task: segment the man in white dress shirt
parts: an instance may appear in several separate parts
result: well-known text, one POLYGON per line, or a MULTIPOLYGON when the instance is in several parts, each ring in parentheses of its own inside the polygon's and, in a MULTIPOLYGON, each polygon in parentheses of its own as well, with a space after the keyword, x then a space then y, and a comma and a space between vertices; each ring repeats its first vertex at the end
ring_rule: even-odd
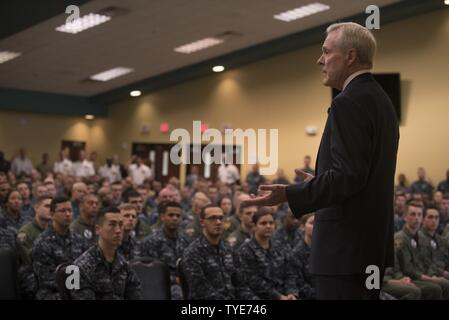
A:
POLYGON ((113 162, 112 158, 107 158, 106 160, 106 164, 99 168, 99 175, 104 178, 108 178, 110 183, 116 182, 117 181, 121 181, 122 178, 119 165, 113 163, 113 162))
POLYGON ((142 158, 139 156, 134 156, 133 159, 135 159, 135 163, 130 164, 128 170, 134 184, 138 186, 139 185, 143 184, 144 180, 152 177, 152 171, 148 166, 144 164, 142 158))
POLYGON ((73 168, 74 174, 77 177, 90 177, 96 174, 95 173, 94 167, 92 162, 86 159, 86 155, 85 150, 80 150, 79 159, 79 161, 78 161, 73 164, 73 168))
POLYGON ((68 148, 64 150, 60 151, 60 161, 54 163, 54 165, 53 169, 54 173, 60 173, 64 175, 65 176, 72 175, 73 173, 73 164, 69 157, 68 148))

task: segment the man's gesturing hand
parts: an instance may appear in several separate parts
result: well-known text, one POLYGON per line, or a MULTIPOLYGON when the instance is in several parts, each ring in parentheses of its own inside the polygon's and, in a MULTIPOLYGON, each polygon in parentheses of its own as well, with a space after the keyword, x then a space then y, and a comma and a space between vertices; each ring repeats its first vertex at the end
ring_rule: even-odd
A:
POLYGON ((263 206, 271 206, 279 204, 284 202, 287 200, 285 191, 286 185, 275 184, 273 185, 262 185, 258 188, 262 191, 268 191, 268 193, 258 196, 251 195, 251 199, 244 200, 242 203, 250 205, 263 206))
POLYGON ((314 178, 314 176, 300 169, 295 169, 295 171, 296 175, 301 177, 304 181, 304 182, 308 182, 314 178))

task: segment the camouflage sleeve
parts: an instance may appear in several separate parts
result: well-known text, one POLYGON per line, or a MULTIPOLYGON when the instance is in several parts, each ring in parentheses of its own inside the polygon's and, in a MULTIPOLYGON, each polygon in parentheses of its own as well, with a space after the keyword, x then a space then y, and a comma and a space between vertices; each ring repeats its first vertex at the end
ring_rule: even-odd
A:
POLYGON ((21 232, 19 232, 17 236, 17 240, 16 244, 18 256, 21 264, 25 264, 27 265, 31 264, 31 255, 32 243, 25 233, 21 232))
POLYGON ((234 250, 233 255, 233 257, 235 268, 232 278, 232 280, 233 284, 236 289, 236 293, 237 299, 248 300, 259 300, 259 298, 254 293, 248 286, 245 282, 242 273, 238 271, 241 270, 241 267, 238 255, 234 250))
POLYGON ((71 296, 73 300, 95 300, 96 298, 95 292, 92 286, 92 282, 90 278, 90 272, 82 267, 83 266, 79 266, 80 274, 80 285, 79 289, 77 289, 71 290, 71 296))
POLYGON ((52 254, 49 246, 42 242, 38 242, 33 248, 31 253, 32 259, 32 264, 34 272, 37 278, 38 286, 37 299, 46 299, 54 300, 59 299, 59 296, 56 283, 56 274, 55 276, 56 266, 52 258, 52 254))
MULTIPOLYGON (((430 244, 430 240, 426 239, 425 243, 423 240, 420 251, 420 258, 423 270, 426 274, 430 276, 439 275, 439 273, 438 266, 434 264, 434 262, 432 259, 432 249, 430 244)), ((426 236, 424 236, 420 234, 420 235, 422 239, 426 236)))
POLYGON ((391 280, 394 278, 394 269, 391 267, 389 267, 385 269, 383 280, 383 284, 389 283, 387 282, 391 280))
POLYGON ((247 247, 240 247, 240 248, 237 254, 241 272, 244 280, 248 285, 251 290, 261 299, 267 299, 280 300, 281 294, 273 286, 271 282, 262 275, 255 256, 247 247))
POLYGON ((142 299, 141 290, 141 284, 139 279, 135 271, 131 268, 130 268, 128 264, 128 275, 126 281, 125 296, 125 300, 138 300, 142 299))
POLYGON ((140 246, 140 253, 141 257, 146 258, 157 258, 156 242, 153 236, 151 235, 145 238, 142 242, 140 246))
POLYGON ((413 262, 411 254, 401 238, 397 237, 395 239, 395 243, 396 255, 398 259, 400 270, 404 275, 409 277, 413 280, 418 280, 421 278, 422 272, 416 268, 413 262))
POLYGON ((300 259, 302 258, 300 254, 299 250, 294 249, 291 255, 291 263, 293 270, 296 274, 296 286, 298 290, 298 297, 302 299, 306 299, 310 300, 315 298, 315 289, 305 280, 304 273, 304 262, 300 259))
POLYGON ((195 252, 187 251, 183 258, 182 267, 189 289, 189 299, 208 300, 225 300, 225 297, 216 290, 209 281, 203 272, 204 260, 199 254, 195 254, 195 252))
POLYGON ((11 231, 10 230, 5 228, 0 225, 0 248, 10 248, 15 249, 16 245, 15 234, 11 231))
MULTIPOLYGON (((444 270, 449 271, 449 237, 446 241, 444 238, 442 242, 443 258, 444 266, 444 270)), ((449 227, 449 224, 448 225, 449 227)))
POLYGON ((33 271, 31 264, 22 264, 19 268, 17 272, 18 282, 21 295, 21 299, 31 300, 35 297, 37 290, 37 282, 36 277, 33 271))
POLYGON ((296 285, 297 275, 297 274, 294 270, 292 258, 290 253, 287 252, 287 250, 284 250, 285 257, 284 262, 285 260, 285 269, 284 282, 284 286, 286 294, 292 294, 298 297, 299 295, 298 289, 296 285))

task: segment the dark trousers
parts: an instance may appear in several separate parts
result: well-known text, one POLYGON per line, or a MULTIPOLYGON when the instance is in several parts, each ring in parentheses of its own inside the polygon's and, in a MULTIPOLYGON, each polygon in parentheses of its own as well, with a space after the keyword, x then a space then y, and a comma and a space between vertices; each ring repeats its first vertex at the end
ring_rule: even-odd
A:
MULTIPOLYGON (((317 298, 319 300, 379 300, 380 289, 367 289, 365 282, 367 278, 366 273, 361 275, 315 275, 315 286, 317 298)), ((383 273, 382 271, 380 279, 380 283, 382 285, 383 273)))

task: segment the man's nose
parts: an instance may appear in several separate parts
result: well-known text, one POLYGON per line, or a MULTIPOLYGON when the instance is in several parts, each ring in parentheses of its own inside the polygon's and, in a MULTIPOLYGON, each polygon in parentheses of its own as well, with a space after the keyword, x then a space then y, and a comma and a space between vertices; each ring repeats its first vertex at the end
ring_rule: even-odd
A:
POLYGON ((322 60, 323 56, 322 54, 317 61, 316 63, 319 65, 323 65, 324 64, 322 60))

